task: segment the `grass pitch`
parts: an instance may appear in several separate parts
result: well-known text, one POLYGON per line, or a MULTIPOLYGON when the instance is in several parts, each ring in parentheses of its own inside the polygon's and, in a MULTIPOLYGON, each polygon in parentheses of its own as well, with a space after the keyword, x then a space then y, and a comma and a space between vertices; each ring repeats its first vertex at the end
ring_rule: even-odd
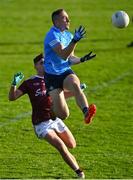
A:
POLYGON ((47 143, 37 139, 34 134, 30 119, 31 107, 28 99, 26 96, 15 102, 9 102, 7 98, 11 80, 14 73, 20 71, 24 73, 26 78, 35 73, 32 64, 32 60, 35 55, 43 51, 43 38, 51 26, 51 22, 50 15, 52 11, 58 8, 64 8, 69 13, 71 20, 71 26, 70 30, 72 31, 81 24, 85 26, 87 31, 87 37, 78 44, 75 55, 82 56, 92 50, 98 55, 95 60, 72 67, 82 81, 87 84, 86 94, 90 103, 94 102, 98 106, 97 114, 91 126, 88 126, 83 123, 83 118, 82 114, 76 105, 74 99, 69 100, 68 103, 70 110, 70 117, 65 122, 73 133, 77 141, 77 148, 70 151, 74 154, 82 168, 83 168, 88 179, 112 179, 116 178, 129 179, 133 178, 133 98, 133 48, 127 48, 127 44, 133 41, 133 25, 131 22, 128 27, 124 29, 117 29, 111 25, 111 15, 118 10, 123 10, 127 12, 131 18, 132 14, 133 0, 128 1, 122 0, 99 0, 83 0, 71 0, 62 1, 54 0, 50 1, 44 0, 18 0, 1 0, 0 3, 0 178, 51 178, 55 179, 60 178, 65 179, 74 178, 75 174, 63 161, 56 150, 47 143))

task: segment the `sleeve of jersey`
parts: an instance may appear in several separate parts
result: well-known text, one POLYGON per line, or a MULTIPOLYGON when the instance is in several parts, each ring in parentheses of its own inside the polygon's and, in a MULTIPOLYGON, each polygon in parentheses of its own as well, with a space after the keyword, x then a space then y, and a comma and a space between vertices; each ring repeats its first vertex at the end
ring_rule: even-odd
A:
POLYGON ((48 43, 51 48, 53 48, 59 44, 60 44, 59 35, 58 34, 54 32, 55 33, 51 34, 51 36, 49 38, 49 42, 48 43))
POLYGON ((26 94, 27 92, 27 84, 25 80, 24 82, 17 88, 23 92, 23 94, 26 94))

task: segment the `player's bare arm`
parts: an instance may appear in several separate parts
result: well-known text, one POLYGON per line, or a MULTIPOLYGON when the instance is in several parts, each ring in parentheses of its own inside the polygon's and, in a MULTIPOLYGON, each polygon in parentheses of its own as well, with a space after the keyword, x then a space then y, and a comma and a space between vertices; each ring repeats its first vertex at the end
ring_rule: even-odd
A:
POLYGON ((62 48, 64 47, 60 44, 52 49, 58 54, 56 55, 58 55, 64 59, 70 58, 68 57, 71 55, 75 48, 78 41, 80 41, 84 36, 86 32, 84 27, 82 26, 79 27, 79 28, 75 30, 74 36, 72 40, 69 45, 65 48, 62 48))
POLYGON ((62 48, 64 47, 60 44, 59 44, 55 47, 53 49, 57 54, 58 55, 64 59, 70 58, 69 57, 74 50, 76 46, 76 43, 70 42, 72 43, 68 44, 70 45, 65 48, 62 48))
POLYGON ((92 54, 92 50, 91 52, 80 58, 76 56, 73 54, 69 57, 69 61, 71 65, 79 64, 80 63, 85 62, 89 60, 92 60, 95 56, 96 58, 96 54, 92 54))
POLYGON ((69 58, 70 65, 75 65, 81 63, 80 58, 74 55, 71 55, 69 58))
POLYGON ((23 95, 23 92, 20 90, 15 87, 17 86, 11 86, 9 93, 9 96, 8 97, 10 101, 13 101, 17 99, 23 95))

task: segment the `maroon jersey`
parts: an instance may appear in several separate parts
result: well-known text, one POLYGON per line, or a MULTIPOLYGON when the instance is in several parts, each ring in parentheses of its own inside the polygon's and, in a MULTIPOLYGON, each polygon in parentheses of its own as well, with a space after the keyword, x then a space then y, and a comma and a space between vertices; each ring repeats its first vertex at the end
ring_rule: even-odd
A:
POLYGON ((30 99, 30 100, 32 107, 32 123, 35 125, 39 124, 41 122, 49 120, 51 117, 50 111, 51 107, 51 100, 49 96, 46 96, 46 90, 45 85, 44 78, 36 75, 36 76, 31 77, 30 79, 26 80, 20 85, 18 89, 20 90, 25 94, 27 93, 30 99))

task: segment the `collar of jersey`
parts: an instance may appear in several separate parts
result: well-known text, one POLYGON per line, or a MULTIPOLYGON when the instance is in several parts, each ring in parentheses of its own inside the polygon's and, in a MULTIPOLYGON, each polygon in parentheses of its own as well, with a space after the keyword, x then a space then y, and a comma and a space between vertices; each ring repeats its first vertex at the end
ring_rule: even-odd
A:
POLYGON ((42 76, 36 75, 34 76, 42 79, 44 79, 44 77, 42 76))
POLYGON ((51 28, 58 32, 61 32, 60 29, 54 26, 51 28))

